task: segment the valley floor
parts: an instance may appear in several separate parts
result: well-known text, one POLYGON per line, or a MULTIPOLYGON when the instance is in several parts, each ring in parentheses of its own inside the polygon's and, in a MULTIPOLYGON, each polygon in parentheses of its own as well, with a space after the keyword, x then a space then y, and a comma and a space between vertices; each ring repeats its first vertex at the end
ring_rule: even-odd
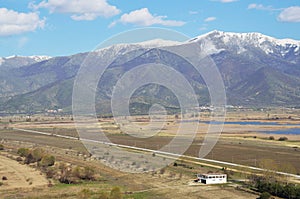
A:
MULTIPOLYGON (((79 140, 60 138, 53 136, 30 133, 14 129, 19 128, 44 132, 56 135, 79 137, 71 117, 53 117, 33 116, 31 122, 21 121, 25 118, 2 118, 0 130, 0 139, 5 148, 0 157, 0 177, 6 176, 7 178, 0 187, 0 198, 82 198, 81 193, 85 190, 89 190, 89 198, 97 198, 100 192, 109 193, 113 187, 120 187, 125 198, 198 198, 209 199, 244 198, 254 199, 259 196, 255 193, 249 193, 236 188, 241 186, 238 182, 217 186, 205 186, 192 183, 197 173, 217 172, 225 172, 218 167, 214 167, 207 164, 177 160, 179 166, 170 165, 164 169, 138 174, 122 172, 106 166, 99 161, 89 157, 89 153, 79 140), (31 148, 42 148, 50 154, 56 157, 56 164, 63 163, 80 166, 91 166, 95 168, 100 178, 95 181, 87 181, 77 184, 63 184, 57 181, 48 179, 33 165, 29 166, 20 164, 15 160, 17 156, 16 152, 20 147, 31 148), (8 123, 9 119, 13 121, 8 123)), ((297 121, 285 120, 275 122, 289 123, 290 125, 274 126, 266 124, 261 126, 234 124, 225 124, 223 132, 215 147, 205 158, 260 167, 265 160, 271 160, 277 165, 276 169, 295 174, 300 173, 299 154, 300 142, 299 135, 289 135, 286 141, 277 141, 282 135, 260 133, 260 129, 269 130, 281 128, 291 128, 298 125, 297 121), (273 135, 275 139, 268 139, 273 135)), ((170 117, 166 127, 162 129, 160 133, 146 140, 132 137, 122 133, 112 119, 100 119, 99 124, 109 139, 115 143, 157 150, 173 139, 175 130, 180 125, 175 119, 170 117)), ((197 157, 205 135, 208 124, 200 124, 200 128, 193 142, 185 154, 197 157)), ((230 173, 230 179, 235 181, 242 181, 246 179, 248 171, 238 173, 230 173)), ((243 113, 239 114, 229 114, 228 121, 244 121, 247 116, 243 113)), ((143 125, 147 124, 147 118, 138 115, 134 124, 143 125)), ((259 112, 247 121, 256 121, 256 117, 265 122, 271 121, 261 119, 265 116, 259 112)))

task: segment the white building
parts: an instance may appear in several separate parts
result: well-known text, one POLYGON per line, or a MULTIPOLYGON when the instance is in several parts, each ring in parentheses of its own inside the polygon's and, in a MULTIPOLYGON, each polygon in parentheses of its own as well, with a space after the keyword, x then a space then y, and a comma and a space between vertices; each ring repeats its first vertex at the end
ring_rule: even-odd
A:
POLYGON ((198 182, 206 184, 222 184, 227 183, 227 175, 225 174, 197 174, 197 178, 198 182))

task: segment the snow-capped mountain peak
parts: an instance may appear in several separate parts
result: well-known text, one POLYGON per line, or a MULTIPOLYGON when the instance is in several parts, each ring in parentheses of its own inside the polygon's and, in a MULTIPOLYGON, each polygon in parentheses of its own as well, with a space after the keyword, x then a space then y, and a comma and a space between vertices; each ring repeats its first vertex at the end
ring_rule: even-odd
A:
POLYGON ((118 55, 123 55, 131 51, 142 49, 146 50, 148 49, 162 47, 173 46, 182 44, 182 42, 168 40, 158 39, 153 39, 155 40, 151 40, 135 43, 120 43, 111 45, 106 47, 100 48, 94 51, 98 56, 103 57, 101 56, 115 57, 118 55))
POLYGON ((247 51, 250 47, 254 47, 262 50, 267 54, 272 54, 274 53, 281 54, 282 57, 291 52, 292 52, 299 56, 300 52, 300 41, 289 39, 278 39, 258 33, 254 32, 250 33, 240 33, 226 32, 214 30, 214 31, 208 33, 194 38, 188 41, 188 43, 193 42, 198 42, 200 43, 209 41, 213 43, 217 49, 223 48, 227 48, 236 49, 238 54, 247 51))
POLYGON ((253 43, 262 43, 266 41, 274 42, 278 45, 283 45, 281 46, 288 45, 300 45, 300 41, 295 40, 286 38, 287 39, 277 39, 270 36, 265 35, 257 32, 243 33, 226 32, 215 30, 213 31, 212 31, 189 40, 189 42, 193 42, 209 38, 219 38, 223 39, 224 42, 229 42, 232 38, 253 43))
POLYGON ((153 39, 155 40, 143 41, 145 42, 136 43, 134 43, 143 47, 150 48, 160 47, 173 46, 182 44, 182 42, 168 40, 158 39, 153 39))
POLYGON ((3 58, 2 56, 3 61, 4 60, 6 60, 18 58, 23 58, 27 59, 25 58, 31 59, 37 62, 47 60, 51 58, 50 56, 40 55, 42 56, 35 56, 37 55, 30 56, 26 56, 12 55, 13 56, 8 56, 3 58))
POLYGON ((36 61, 40 61, 47 60, 51 58, 50 56, 40 55, 24 56, 17 55, 14 55, 10 56, 4 57, 4 59, 8 59, 19 58, 28 58, 32 59, 36 61))
POLYGON ((50 59, 51 58, 53 57, 42 55, 38 56, 29 56, 29 58, 33 59, 38 62, 50 59))
POLYGON ((24 66, 30 64, 36 63, 38 62, 47 60, 51 58, 50 56, 27 56, 11 55, 13 56, 4 57, 0 57, 0 66, 10 68, 16 68, 22 66, 24 66))
POLYGON ((145 41, 134 43, 120 43, 111 45, 107 47, 97 49, 96 51, 100 51, 110 49, 114 49, 118 51, 118 50, 126 48, 152 48, 169 46, 173 46, 182 44, 182 42, 168 40, 158 39, 154 39, 152 40, 145 41))

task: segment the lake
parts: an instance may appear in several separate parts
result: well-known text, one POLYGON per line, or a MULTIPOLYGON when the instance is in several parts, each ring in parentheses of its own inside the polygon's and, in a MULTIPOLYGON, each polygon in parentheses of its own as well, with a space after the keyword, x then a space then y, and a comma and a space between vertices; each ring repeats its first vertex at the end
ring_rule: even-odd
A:
MULTIPOLYGON (((284 126, 300 126, 300 124, 285 124, 274 122, 268 122, 252 121, 226 121, 224 122, 225 126, 227 124, 244 125, 261 125, 265 126, 267 125, 284 126)), ((188 120, 179 121, 182 123, 196 122, 208 124, 220 124, 223 122, 215 121, 208 121, 188 120)))
POLYGON ((273 134, 279 134, 294 135, 300 135, 300 128, 293 128, 289 129, 276 130, 270 131, 265 131, 262 133, 273 134))

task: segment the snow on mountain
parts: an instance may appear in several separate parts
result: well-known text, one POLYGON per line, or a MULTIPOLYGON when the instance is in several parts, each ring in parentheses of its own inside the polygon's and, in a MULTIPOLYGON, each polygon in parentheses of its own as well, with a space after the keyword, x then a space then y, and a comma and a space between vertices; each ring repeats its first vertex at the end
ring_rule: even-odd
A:
POLYGON ((152 48, 159 47, 174 46, 182 44, 182 42, 176 41, 167 40, 157 39, 153 39, 155 40, 143 41, 145 42, 135 43, 138 45, 143 46, 141 47, 152 48))
POLYGON ((246 51, 251 47, 259 48, 267 54, 272 54, 277 53, 284 57, 286 55, 291 52, 295 53, 295 55, 300 55, 300 41, 289 39, 276 39, 272 37, 264 35, 260 33, 237 33, 217 31, 216 30, 199 36, 188 41, 187 43, 196 42, 201 43, 210 41, 214 44, 216 49, 220 49, 224 48, 231 49, 231 50, 235 49, 238 54, 242 53, 246 51))
POLYGON ((36 61, 37 62, 38 62, 50 59, 51 58, 53 57, 43 55, 41 56, 27 56, 30 58, 36 61))
POLYGON ((15 68, 38 62, 50 59, 52 57, 46 56, 22 56, 14 55, 12 56, 4 57, 0 57, 0 66, 8 68, 15 68))
POLYGON ((156 40, 152 40, 136 43, 124 43, 114 44, 110 46, 102 48, 96 49, 98 50, 93 51, 89 54, 90 58, 94 58, 92 56, 96 55, 98 59, 103 57, 104 58, 105 56, 105 60, 114 60, 119 56, 123 56, 123 60, 124 58, 123 54, 124 55, 131 52, 134 52, 134 55, 128 55, 127 57, 129 60, 131 56, 135 57, 153 48, 171 46, 180 45, 181 43, 182 42, 166 40, 158 39, 154 39, 156 40))
POLYGON ((98 49, 94 52, 98 52, 100 54, 107 51, 111 51, 109 52, 114 55, 120 54, 118 55, 124 54, 133 50, 138 50, 136 49, 144 48, 148 49, 160 47, 173 46, 182 44, 182 42, 167 40, 159 39, 155 39, 153 40, 145 41, 137 43, 122 43, 116 44, 106 47, 98 49))
POLYGON ((185 45, 197 42, 206 53, 211 55, 220 53, 220 52, 228 50, 237 54, 245 53, 254 48, 262 51, 268 54, 283 57, 292 55, 296 56, 300 55, 300 41, 289 39, 278 39, 258 33, 238 33, 218 31, 216 30, 199 36, 185 42, 172 41, 166 40, 158 39, 136 43, 123 43, 112 45, 108 47, 103 48, 96 50, 99 56, 112 56, 123 55, 131 51, 144 48, 145 49, 149 49, 159 47, 176 46, 185 44, 185 45))
POLYGON ((5 60, 1 57, 0 58, 0 67, 5 60))
POLYGON ((110 54, 114 55, 114 56, 118 54, 124 54, 128 52, 129 51, 137 49, 141 47, 140 45, 134 44, 123 43, 119 44, 115 44, 107 47, 101 48, 100 48, 94 51, 95 52, 99 55, 106 54, 104 53, 110 52, 110 54))
MULTIPOLYGON (((107 103, 112 95, 113 87, 122 75, 133 68, 143 63, 162 61, 163 63, 171 61, 172 67, 184 75, 190 82, 202 103, 209 104, 209 95, 206 91, 204 82, 190 64, 185 61, 179 56, 175 56, 166 51, 170 49, 176 52, 183 52, 186 57, 195 60, 199 60, 197 55, 202 56, 201 50, 211 55, 223 78, 229 104, 252 106, 299 106, 300 95, 297 89, 300 85, 299 77, 300 73, 300 58, 299 54, 300 42, 288 39, 277 39, 258 33, 230 33, 218 31, 213 31, 185 42, 178 42, 159 40, 154 40, 131 44, 125 43, 113 45, 90 52, 81 53, 69 56, 56 57, 42 62, 37 61, 48 59, 48 57, 40 56, 23 57, 15 56, 0 59, 1 64, 0 71, 1 78, 0 91, 0 97, 12 97, 11 100, 0 103, 2 110, 21 111, 28 111, 28 107, 23 104, 33 104, 35 110, 43 110, 48 109, 50 104, 64 108, 71 107, 73 79, 84 62, 92 72, 107 63, 110 67, 103 76, 103 84, 99 85, 99 95, 97 107, 109 107, 107 103), (166 50, 157 50, 156 47, 164 47, 167 46, 166 50)), ((159 103, 172 98, 165 89, 152 89, 146 90, 146 96, 136 98, 137 104, 149 104, 149 99, 157 99, 159 103)), ((177 100, 167 100, 167 107, 177 107, 177 100)), ((88 84, 89 77, 85 76, 88 84)))
POLYGON ((51 58, 50 56, 44 56, 46 55, 38 56, 34 56, 36 55, 30 56, 25 56, 13 55, 11 56, 4 57, 0 58, 3 60, 18 59, 31 59, 37 62, 47 60, 51 58))
MULTIPOLYGON (((289 39, 278 39, 258 33, 238 33, 218 31, 216 30, 196 37, 188 41, 184 42, 173 41, 160 39, 156 39, 137 43, 121 43, 98 49, 91 53, 100 57, 113 58, 119 55, 123 55, 131 51, 138 50, 142 52, 152 48, 185 45, 197 42, 206 53, 211 55, 214 54, 218 54, 223 51, 230 51, 239 54, 247 53, 254 49, 263 51, 265 54, 279 56, 284 58, 288 56, 300 56, 300 41, 289 39)), ((23 65, 30 64, 50 59, 52 57, 46 56, 13 56, 2 58, 0 56, 0 66, 8 65, 12 65, 12 67, 17 67, 23 65)))

